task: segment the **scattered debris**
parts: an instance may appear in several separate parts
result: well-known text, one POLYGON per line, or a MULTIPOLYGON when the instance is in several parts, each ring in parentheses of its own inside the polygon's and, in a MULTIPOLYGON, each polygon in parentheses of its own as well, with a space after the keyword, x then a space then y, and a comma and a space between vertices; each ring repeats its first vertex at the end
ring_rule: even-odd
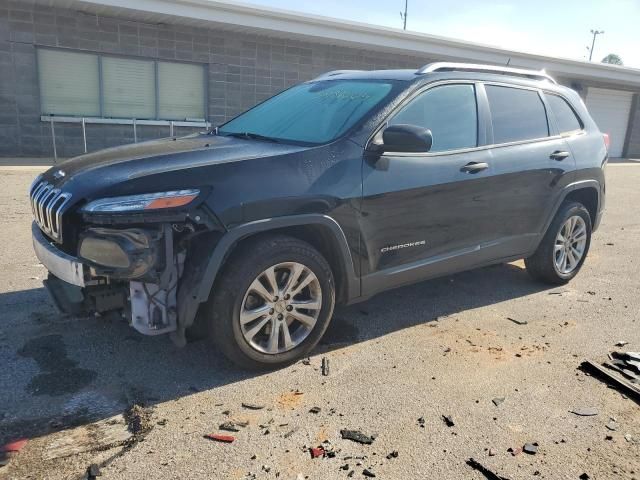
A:
MULTIPOLYGON (((607 381, 607 383, 612 384, 624 391, 633 395, 638 400, 640 400, 640 388, 630 382, 611 373, 603 367, 589 360, 585 360, 581 365, 581 367, 584 371, 588 371, 595 374, 601 378, 607 381)), ((625 355, 629 355, 632 357, 639 354, 628 353, 625 355)))
POLYGON ((321 412, 321 408, 316 406, 313 406, 309 411, 309 413, 315 414, 319 414, 321 412))
POLYGON ((237 425, 233 422, 225 422, 219 425, 219 429, 228 431, 233 432, 239 432, 240 430, 237 425))
POLYGON ((500 476, 487 468, 474 459, 470 457, 466 462, 470 467, 477 471, 481 473, 489 480, 510 480, 505 477, 500 476))
POLYGON ((443 415, 442 418, 445 423, 448 427, 452 427, 456 425, 455 424, 452 418, 452 416, 447 416, 443 415))
POLYGON ((323 356, 321 365, 322 375, 324 376, 328 376, 330 372, 329 359, 323 356))
POLYGON ((629 342, 627 341, 619 341, 614 345, 617 347, 622 347, 626 346, 629 342))
POLYGON ((325 456, 325 451, 323 447, 319 446, 320 447, 313 448, 313 447, 309 449, 311 456, 312 459, 325 456))
POLYGON ((340 469, 345 471, 349 470, 349 465, 348 463, 343 465, 340 468, 340 469))
POLYGON ((606 428, 612 431, 616 431, 618 427, 617 423, 614 419, 610 419, 610 420, 606 426, 606 428))
POLYGON ((488 455, 491 456, 495 456, 496 454, 495 450, 491 448, 488 451, 488 455))
POLYGON ((376 477, 376 474, 372 471, 369 469, 364 469, 362 473, 364 474, 362 475, 369 478, 373 478, 376 477))
POLYGON ((592 478, 586 473, 582 473, 579 477, 580 480, 589 480, 592 478))
POLYGON ((283 438, 288 438, 294 434, 299 430, 299 427, 296 427, 291 430, 283 435, 283 438))
POLYGON ((125 412, 124 416, 130 432, 136 437, 141 436, 149 432, 153 428, 153 424, 151 421, 151 410, 141 405, 133 403, 125 412))
POLYGON ((599 414, 598 410, 594 407, 579 407, 581 408, 576 408, 572 410, 569 412, 579 416, 595 416, 599 414))
POLYGON ((529 323, 525 320, 520 320, 509 317, 505 317, 508 318, 506 319, 518 325, 526 325, 529 323))
POLYGON ((242 407, 250 410, 260 410, 265 408, 265 405, 261 404, 256 404, 244 402, 240 405, 242 405, 242 407))
POLYGON ((142 426, 149 427, 147 421, 134 422, 132 417, 128 418, 124 415, 118 415, 100 421, 53 433, 49 437, 49 441, 45 448, 42 456, 44 460, 49 460, 67 457, 90 451, 99 451, 130 444, 143 435, 142 426), (136 424, 140 424, 140 428, 136 434, 134 429, 136 424))
POLYGON ((537 453, 539 444, 535 442, 533 443, 527 443, 524 445, 522 451, 530 455, 534 455, 537 453))
POLYGON ((499 397, 492 399, 492 401, 496 407, 498 406, 506 400, 506 398, 504 397, 499 397))
POLYGON ((634 442, 634 439, 632 435, 630 434, 625 434, 624 437, 627 442, 632 443, 634 442))
POLYGON ((235 437, 229 435, 213 434, 205 434, 204 437, 211 440, 224 443, 232 443, 235 441, 235 437))
POLYGON ((506 449, 509 454, 510 452, 512 456, 516 456, 522 453, 522 449, 518 447, 516 448, 515 449, 510 447, 510 448, 506 449))
POLYGON ((97 476, 101 476, 101 473, 98 465, 96 464, 92 464, 87 468, 86 477, 87 475, 87 480, 95 480, 97 476))
POLYGON ((422 428, 425 428, 425 424, 426 422, 424 418, 425 417, 419 417, 417 421, 418 425, 422 428))
POLYGON ((23 438, 24 439, 19 439, 6 444, 2 447, 1 451, 4 452, 19 452, 28 442, 28 440, 23 438))
POLYGON ((340 431, 341 435, 343 439, 347 439, 358 443, 367 444, 372 444, 376 436, 368 436, 359 431, 353 430, 348 430, 344 429, 340 431))
POLYGON ((386 457, 387 459, 398 458, 399 454, 398 451, 391 451, 386 457))

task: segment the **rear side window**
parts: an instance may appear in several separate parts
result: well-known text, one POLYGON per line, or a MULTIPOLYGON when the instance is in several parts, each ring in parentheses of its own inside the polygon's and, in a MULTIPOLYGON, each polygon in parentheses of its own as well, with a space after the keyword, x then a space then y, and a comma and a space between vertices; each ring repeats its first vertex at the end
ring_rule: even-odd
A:
POLYGON ((494 142, 496 144, 527 140, 547 137, 549 133, 547 118, 544 105, 537 91, 490 85, 485 85, 492 119, 494 142))
POLYGON ((569 104, 562 98, 556 95, 550 94, 546 94, 547 102, 555 118, 560 133, 565 133, 583 129, 582 128, 582 124, 569 104))
POLYGON ((477 109, 474 85, 466 84, 458 84, 454 85, 446 85, 432 88, 420 94, 406 105, 389 123, 390 125, 403 124, 417 125, 431 130, 433 137, 431 152, 437 152, 469 148, 477 146, 477 109))

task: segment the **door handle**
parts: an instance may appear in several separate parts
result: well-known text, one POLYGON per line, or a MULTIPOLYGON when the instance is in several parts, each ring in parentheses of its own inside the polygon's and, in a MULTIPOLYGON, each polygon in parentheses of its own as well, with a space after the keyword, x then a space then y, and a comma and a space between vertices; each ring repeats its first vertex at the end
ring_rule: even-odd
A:
POLYGON ((487 169, 489 168, 489 164, 484 162, 471 162, 461 167, 460 171, 466 173, 474 174, 487 169))
POLYGON ((565 159, 570 156, 569 152, 563 151, 558 151, 560 150, 552 152, 549 158, 554 160, 561 161, 565 159))

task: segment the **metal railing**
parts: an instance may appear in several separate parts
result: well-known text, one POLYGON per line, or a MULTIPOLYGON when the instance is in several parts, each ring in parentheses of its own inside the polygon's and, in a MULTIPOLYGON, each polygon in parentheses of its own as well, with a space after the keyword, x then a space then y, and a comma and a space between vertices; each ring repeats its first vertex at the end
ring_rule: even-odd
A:
POLYGON ((41 121, 50 123, 54 161, 55 163, 58 158, 58 146, 56 140, 55 123, 79 123, 82 131, 83 147, 84 153, 88 153, 86 124, 119 125, 131 125, 133 134, 134 143, 138 143, 138 126, 166 126, 169 130, 169 136, 173 137, 175 132, 175 128, 180 127, 203 128, 211 128, 211 123, 203 120, 194 120, 176 121, 125 119, 113 119, 90 117, 70 117, 42 115, 41 121))

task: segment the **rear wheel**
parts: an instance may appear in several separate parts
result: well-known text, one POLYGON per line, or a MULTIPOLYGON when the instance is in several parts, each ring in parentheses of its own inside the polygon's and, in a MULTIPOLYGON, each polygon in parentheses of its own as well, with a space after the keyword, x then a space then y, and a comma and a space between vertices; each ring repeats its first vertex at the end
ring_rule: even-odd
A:
POLYGON ((206 307, 212 339, 221 351, 235 363, 248 368, 273 368, 286 365, 308 354, 324 334, 332 315, 335 301, 334 281, 330 267, 320 253, 307 243, 291 237, 277 235, 257 238, 241 246, 228 261, 206 307))
POLYGON ((557 284, 565 284, 577 275, 585 260, 590 246, 592 227, 589 213, 582 204, 575 202, 565 202, 561 206, 534 255, 524 260, 528 272, 535 278, 546 283, 557 284))

